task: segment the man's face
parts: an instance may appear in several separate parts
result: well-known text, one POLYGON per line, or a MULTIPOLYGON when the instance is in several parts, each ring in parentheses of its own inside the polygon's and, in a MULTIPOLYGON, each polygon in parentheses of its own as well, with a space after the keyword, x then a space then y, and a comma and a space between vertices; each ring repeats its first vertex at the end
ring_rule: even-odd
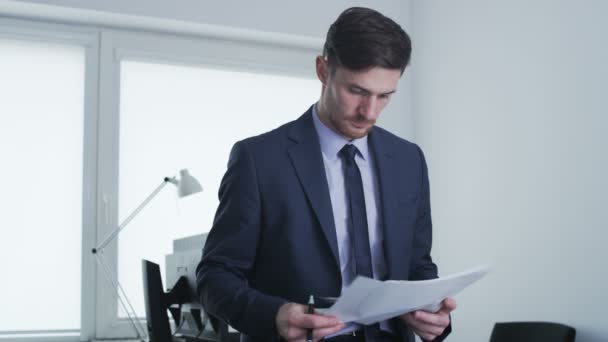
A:
POLYGON ((317 74, 323 84, 321 96, 317 110, 320 118, 323 123, 338 134, 349 140, 363 137, 371 130, 384 107, 388 104, 392 94, 395 92, 402 71, 395 69, 387 69, 379 67, 374 67, 360 71, 354 71, 340 67, 331 73, 324 58, 320 56, 317 59, 317 74))

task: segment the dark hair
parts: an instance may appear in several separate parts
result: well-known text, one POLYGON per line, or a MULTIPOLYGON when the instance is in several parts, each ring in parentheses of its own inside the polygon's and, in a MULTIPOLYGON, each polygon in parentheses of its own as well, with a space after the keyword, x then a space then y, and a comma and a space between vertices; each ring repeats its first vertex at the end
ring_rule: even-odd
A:
POLYGON ((342 12, 333 24, 329 28, 323 50, 323 55, 327 58, 329 67, 332 73, 338 67, 344 67, 351 70, 361 70, 377 66, 389 69, 399 69, 402 73, 409 62, 411 54, 411 40, 402 27, 391 19, 372 9, 359 7, 352 7, 342 12))

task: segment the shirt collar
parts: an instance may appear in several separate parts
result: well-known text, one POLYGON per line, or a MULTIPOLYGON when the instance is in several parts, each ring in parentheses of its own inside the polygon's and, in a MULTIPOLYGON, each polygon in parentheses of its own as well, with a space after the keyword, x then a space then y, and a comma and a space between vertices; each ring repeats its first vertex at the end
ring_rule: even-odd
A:
POLYGON ((335 132, 329 128, 319 119, 315 104, 312 108, 313 122, 317 133, 319 137, 322 152, 327 158, 334 159, 339 158, 338 152, 347 144, 353 144, 359 151, 360 155, 365 161, 369 160, 369 153, 367 135, 350 141, 335 132))

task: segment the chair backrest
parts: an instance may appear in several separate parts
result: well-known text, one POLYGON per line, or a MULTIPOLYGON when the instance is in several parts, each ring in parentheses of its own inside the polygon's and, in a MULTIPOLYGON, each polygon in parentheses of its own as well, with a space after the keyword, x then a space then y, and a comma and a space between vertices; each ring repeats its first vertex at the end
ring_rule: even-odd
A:
POLYGON ((496 323, 493 329, 490 342, 574 342, 576 332, 574 328, 562 324, 546 322, 505 322, 503 323, 496 323))

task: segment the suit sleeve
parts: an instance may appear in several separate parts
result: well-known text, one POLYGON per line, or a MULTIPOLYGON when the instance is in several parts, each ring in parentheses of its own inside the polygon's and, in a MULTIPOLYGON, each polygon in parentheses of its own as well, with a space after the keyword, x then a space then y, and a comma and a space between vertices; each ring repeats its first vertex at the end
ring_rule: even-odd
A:
POLYGON ((423 153, 419 147, 417 147, 420 160, 420 189, 417 202, 416 217, 412 255, 412 263, 410 269, 410 280, 422 280, 433 279, 438 277, 437 267, 432 260, 431 256, 432 238, 432 225, 430 199, 430 191, 428 173, 426 162, 423 153))
POLYGON ((202 259, 197 268, 197 288, 200 300, 206 312, 226 322, 242 333, 264 340, 273 340, 276 336, 275 318, 279 308, 287 301, 280 298, 264 294, 250 287, 249 282, 250 277, 255 271, 256 251, 262 230, 261 223, 261 202, 254 159, 244 142, 239 142, 234 145, 230 155, 227 171, 222 180, 219 192, 220 203, 203 251, 202 259))
MULTIPOLYGON (((417 216, 415 230, 410 280, 420 280, 433 279, 438 277, 438 272, 436 264, 432 260, 431 256, 432 238, 432 225, 430 199, 430 190, 428 172, 427 166, 424 155, 421 149, 417 147, 420 158, 421 177, 420 182, 420 193, 418 199, 417 216)), ((452 327, 451 323, 444 331, 443 334, 434 339, 432 342, 438 342, 442 341, 451 333, 452 327)))

